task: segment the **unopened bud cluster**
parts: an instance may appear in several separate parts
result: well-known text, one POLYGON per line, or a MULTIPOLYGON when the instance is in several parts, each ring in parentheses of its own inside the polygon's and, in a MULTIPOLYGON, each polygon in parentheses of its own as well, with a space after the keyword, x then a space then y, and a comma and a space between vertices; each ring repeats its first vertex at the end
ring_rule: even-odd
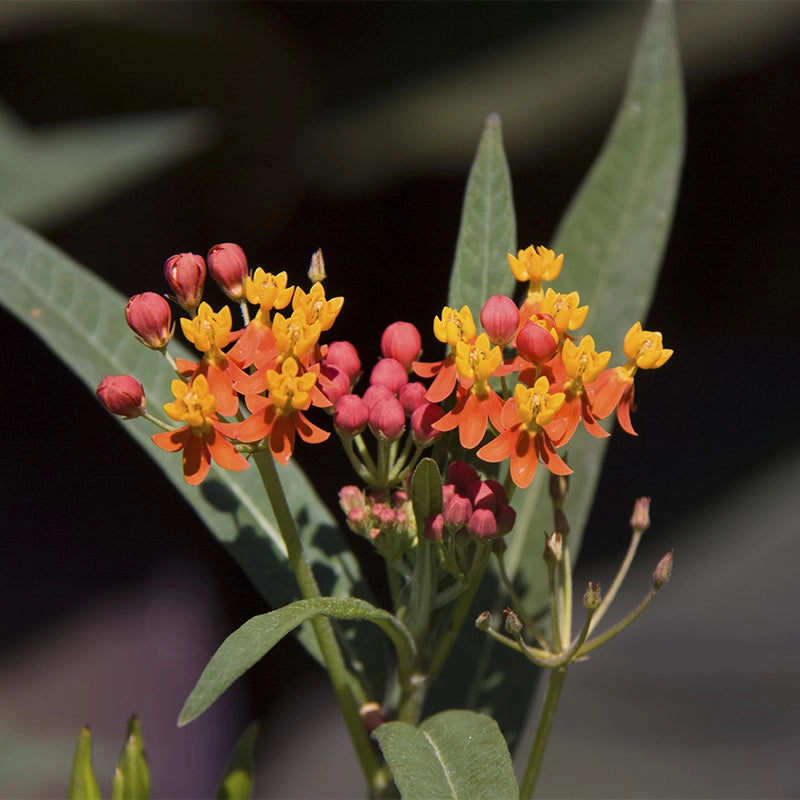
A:
POLYGON ((344 486, 339 493, 340 506, 345 514, 348 526, 351 530, 369 540, 388 562, 396 562, 412 549, 416 539, 416 527, 410 501, 407 492, 399 490, 391 491, 376 489, 362 490, 355 486, 344 486))
POLYGON ((424 534, 430 541, 441 541, 449 537, 467 536, 482 541, 487 541, 506 535, 514 525, 516 513, 508 503, 507 495, 502 485, 495 480, 482 480, 477 472, 465 462, 457 461, 448 466, 447 481, 442 488, 442 512, 427 518, 424 534))

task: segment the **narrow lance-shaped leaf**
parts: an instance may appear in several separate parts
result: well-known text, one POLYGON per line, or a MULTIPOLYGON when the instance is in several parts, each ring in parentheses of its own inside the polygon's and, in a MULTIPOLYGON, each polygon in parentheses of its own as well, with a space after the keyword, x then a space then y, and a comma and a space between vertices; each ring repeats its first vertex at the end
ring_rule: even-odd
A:
MULTIPOLYGON (((609 136, 558 228, 553 247, 566 256, 557 287, 563 291, 579 290, 581 303, 591 305, 585 329, 593 335, 599 350, 608 349, 619 359, 625 333, 634 322, 645 318, 651 302, 675 207, 684 149, 684 109, 680 63, 671 2, 656 0, 649 9, 632 64, 625 93, 609 136)), ((509 573, 517 576, 518 589, 530 611, 545 605, 547 588, 546 572, 541 556, 541 533, 552 528, 552 513, 547 492, 548 473, 542 468, 531 488, 515 497, 518 519, 506 556, 509 573)), ((594 496, 607 441, 583 436, 574 438, 567 448, 569 463, 574 470, 565 509, 570 525, 569 545, 573 557, 577 554, 594 496)), ((620 509, 620 522, 625 523, 627 509, 620 509)), ((652 378, 669 380, 667 375, 652 378)))
POLYGON ((125 743, 114 773, 112 784, 112 800, 149 800, 151 791, 149 767, 145 756, 141 725, 137 717, 133 715, 128 723, 125 743))
POLYGON ((515 282, 507 266, 507 253, 516 251, 516 229, 510 173, 503 148, 500 119, 497 114, 491 114, 486 121, 467 184, 448 296, 449 306, 459 308, 465 304, 469 305, 476 319, 483 304, 489 296, 496 294, 512 294, 515 282))
POLYGON ((299 625, 315 616, 321 615, 344 620, 367 620, 377 625, 390 637, 397 651, 400 671, 407 670, 416 653, 413 638, 401 621, 386 611, 356 598, 318 597, 295 602, 269 613, 253 617, 225 639, 208 663, 180 713, 178 723, 181 727, 199 716, 238 678, 259 660, 286 635, 299 625))
POLYGON ((449 710, 430 717, 416 727, 404 722, 388 722, 374 732, 403 800, 457 799, 462 800, 517 800, 518 790, 507 745, 496 722, 486 715, 464 710, 449 710))
MULTIPOLYGON (((162 404, 173 400, 169 387, 174 374, 162 357, 138 344, 124 321, 125 297, 32 232, 0 215, 0 303, 41 338, 75 373, 91 392, 106 374, 132 374, 146 387, 148 408, 157 413, 162 404)), ((149 438, 155 429, 142 419, 122 422, 124 430, 140 444, 197 513, 200 519, 238 562, 247 576, 273 608, 297 598, 297 586, 286 561, 286 553, 256 468, 235 474, 212 466, 208 479, 198 488, 188 486, 182 478, 179 457, 156 448, 149 438)), ((334 518, 321 502, 302 470, 293 462, 279 472, 310 563, 325 565, 319 573, 320 587, 325 594, 370 596, 356 559, 341 534, 334 518)), ((353 644, 379 692, 382 679, 382 642, 362 625, 353 633, 353 644)), ((318 657, 316 642, 308 630, 298 636, 313 656, 318 657)), ((189 351, 174 340, 168 348, 173 355, 191 359, 189 351)), ((160 278, 159 268, 153 268, 154 285, 160 278)))
POLYGON ((68 795, 69 800, 100 800, 101 796, 99 786, 92 767, 91 758, 91 732, 89 726, 84 726, 80 731, 75 751, 70 775, 68 795))
POLYGON ((216 800, 248 800, 252 796, 253 782, 253 752, 259 729, 258 722, 253 722, 247 728, 238 741, 229 761, 219 788, 216 795, 216 800))

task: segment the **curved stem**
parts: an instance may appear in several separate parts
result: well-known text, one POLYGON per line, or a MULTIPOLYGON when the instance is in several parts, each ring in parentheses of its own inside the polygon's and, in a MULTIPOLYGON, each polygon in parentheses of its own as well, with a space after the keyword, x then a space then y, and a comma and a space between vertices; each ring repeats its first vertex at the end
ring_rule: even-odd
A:
MULTIPOLYGON (((355 694, 351 686, 352 677, 347 668, 331 622, 327 617, 317 616, 310 621, 335 693, 341 711, 363 772, 370 788, 377 795, 388 781, 385 770, 379 763, 366 730, 360 716, 355 694)), ((300 539, 277 473, 271 451, 258 451, 252 456, 258 468, 287 551, 289 564, 295 576, 302 596, 307 599, 322 596, 310 566, 305 557, 300 539)))
POLYGON ((602 619, 613 601, 631 565, 639 544, 641 540, 643 531, 634 529, 632 535, 626 554, 610 588, 603 598, 601 603, 594 616, 588 633, 590 633, 595 629, 602 619))
POLYGON ((564 666, 552 670, 551 673, 546 696, 535 738, 520 788, 519 796, 521 800, 528 800, 532 797, 547 744, 568 668, 564 666))

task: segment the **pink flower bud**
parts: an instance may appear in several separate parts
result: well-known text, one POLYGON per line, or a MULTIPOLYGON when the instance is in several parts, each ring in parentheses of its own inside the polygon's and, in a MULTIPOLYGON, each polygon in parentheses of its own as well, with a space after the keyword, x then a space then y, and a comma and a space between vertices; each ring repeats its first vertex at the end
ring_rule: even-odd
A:
POLYGON ((405 413, 401 404, 393 395, 377 402, 369 411, 369 425, 372 431, 377 437, 391 442, 399 438, 405 428, 405 413))
POLYGON ((671 579, 673 564, 673 551, 669 551, 659 562, 653 574, 653 585, 656 590, 659 589, 671 579))
POLYGON ((359 487, 352 485, 348 485, 341 488, 339 492, 339 500, 340 506, 345 513, 349 513, 352 509, 359 508, 363 508, 365 504, 365 497, 363 492, 359 487))
POLYGON ((170 306, 162 296, 152 292, 146 292, 132 296, 126 306, 125 315, 129 326, 145 346, 155 350, 162 350, 168 343, 172 337, 173 333, 172 319, 170 306))
POLYGON ((97 387, 96 394, 101 403, 112 413, 130 419, 143 415, 146 403, 143 386, 129 374, 121 376, 106 376, 97 387))
POLYGON ((194 310, 200 303, 203 293, 203 286, 206 275, 206 265, 204 260, 201 256, 190 253, 175 254, 166 260, 164 267, 164 274, 167 282, 177 302, 187 310, 194 310))
POLYGON ((412 381, 401 386, 398 392, 398 397, 405 410, 407 415, 411 415, 419 406, 426 402, 425 397, 427 389, 423 384, 417 381, 412 381))
POLYGON ((334 424, 338 432, 345 436, 354 436, 361 433, 366 426, 369 418, 369 410, 360 397, 353 394, 343 395, 335 404, 334 411, 334 424))
POLYGON ((549 331, 535 322, 529 321, 522 328, 516 337, 516 346, 521 356, 526 360, 532 363, 539 364, 544 363, 550 359, 556 351, 558 344, 557 331, 555 336, 549 331))
POLYGON ((444 416, 444 412, 439 405, 432 403, 426 401, 415 409, 411 415, 410 422, 414 439, 418 446, 425 447, 437 440, 443 433, 433 428, 433 424, 444 416))
POLYGON ((244 286, 248 271, 248 265, 246 256, 242 248, 234 243, 223 243, 212 246, 207 255, 208 268, 214 280, 229 299, 240 301, 244 296, 244 286))
POLYGON ((430 541, 442 541, 444 534, 444 521, 441 513, 426 518, 423 535, 430 541))
POLYGON ((377 385, 384 386, 394 394, 398 392, 402 386, 408 383, 408 375, 402 364, 394 358, 386 357, 377 362, 372 371, 370 377, 370 384, 373 386, 377 385))
POLYGON ((502 347, 512 341, 519 326, 520 318, 520 311, 512 299, 503 295, 494 295, 487 300, 480 313, 480 319, 482 327, 493 344, 502 347))
POLYGON ((417 359, 421 351, 422 344, 420 334, 416 327, 411 323, 399 321, 391 324, 385 330, 381 338, 381 350, 384 357, 394 359, 402 364, 406 372, 410 372, 412 363, 417 359))
POLYGON ((469 533, 479 539, 490 539, 497 535, 498 531, 497 525, 497 521, 493 512, 488 509, 477 509, 470 517, 466 527, 469 533))
POLYGON ((379 401, 389 398, 394 398, 393 392, 383 385, 376 384, 371 386, 364 392, 363 401, 370 410, 379 401))
POLYGON ((647 497, 639 497, 635 502, 630 522, 631 527, 635 530, 640 533, 650 527, 650 513, 649 513, 651 498, 647 497))
POLYGON ((325 396, 334 404, 343 396, 350 392, 350 380, 348 375, 342 370, 334 365, 328 364, 321 367, 321 374, 326 378, 328 382, 320 381, 318 383, 320 389, 325 396))
POLYGON ((350 377, 351 387, 354 385, 361 372, 361 363, 356 349, 349 341, 336 341, 329 344, 323 362, 325 364, 331 364, 338 367, 346 373, 350 377))
POLYGON ((461 495, 454 494, 443 508, 442 514, 446 526, 452 530, 456 530, 466 525, 473 513, 473 507, 469 500, 461 495))

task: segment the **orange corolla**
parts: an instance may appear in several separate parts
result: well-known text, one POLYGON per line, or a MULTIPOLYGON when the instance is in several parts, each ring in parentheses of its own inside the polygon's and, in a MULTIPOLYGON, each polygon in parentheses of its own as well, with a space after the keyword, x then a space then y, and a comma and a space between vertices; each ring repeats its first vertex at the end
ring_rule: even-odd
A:
POLYGON ((503 364, 502 352, 499 346, 492 346, 486 333, 481 333, 473 343, 457 342, 455 350, 455 364, 459 382, 457 403, 454 408, 433 424, 435 430, 448 431, 458 427, 460 444, 467 449, 473 449, 481 442, 490 419, 495 427, 499 429, 503 402, 487 382, 493 375, 506 374, 513 368, 503 364))
POLYGON ((212 460, 225 469, 240 471, 246 469, 248 464, 245 459, 225 437, 232 434, 236 425, 220 422, 216 414, 216 400, 204 375, 198 373, 188 384, 176 379, 172 382, 171 387, 175 400, 164 405, 164 410, 174 421, 187 422, 185 426, 177 430, 152 435, 152 440, 160 448, 169 452, 183 451, 183 471, 186 482, 192 485, 200 484, 208 473, 212 460))
POLYGON ((542 375, 530 389, 520 382, 516 385, 513 396, 504 405, 501 416, 502 429, 499 435, 477 451, 477 456, 486 462, 498 462, 510 457, 510 475, 516 486, 523 489, 528 487, 534 478, 540 459, 551 473, 562 475, 569 474, 573 471, 557 454, 553 442, 562 436, 567 422, 554 418, 564 402, 564 393, 549 393, 549 380, 542 375))
POLYGON ((253 394, 247 396, 246 403, 252 415, 236 427, 236 437, 243 442, 255 442, 269 436, 269 446, 275 459, 283 464, 287 464, 293 452, 296 434, 308 443, 318 443, 326 440, 330 434, 311 423, 302 412, 310 407, 318 376, 313 372, 300 373, 299 365, 294 358, 288 358, 283 361, 280 372, 267 370, 266 377, 268 396, 253 394))
POLYGON ((438 403, 448 397, 455 387, 458 375, 456 364, 456 347, 458 342, 473 343, 477 332, 471 310, 465 305, 459 310, 445 306, 440 317, 435 317, 433 325, 434 334, 439 341, 450 346, 450 351, 445 359, 435 362, 413 362, 412 369, 420 377, 434 379, 426 394, 426 399, 430 402, 438 403))
POLYGON ((638 369, 657 369, 667 362, 673 353, 672 349, 663 348, 661 333, 642 330, 641 322, 636 322, 629 330, 624 339, 624 351, 629 360, 625 364, 603 372, 594 384, 593 412, 597 418, 603 419, 611 414, 616 407, 618 421, 624 430, 633 435, 637 435, 630 418, 630 410, 635 410, 634 399, 634 377, 638 369))

